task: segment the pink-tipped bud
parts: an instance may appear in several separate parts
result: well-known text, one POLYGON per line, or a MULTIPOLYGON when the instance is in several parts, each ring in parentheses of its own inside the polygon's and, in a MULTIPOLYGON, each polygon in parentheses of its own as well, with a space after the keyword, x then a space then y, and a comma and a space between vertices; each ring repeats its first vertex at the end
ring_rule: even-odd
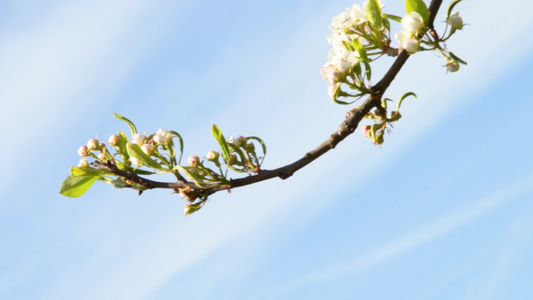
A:
POLYGON ((459 69, 459 63, 453 60, 452 60, 445 66, 447 66, 447 70, 450 72, 457 72, 459 69))
POLYGON ((212 150, 211 151, 210 150, 206 156, 206 159, 210 161, 218 161, 219 155, 219 153, 212 150))
POLYGON ((196 166, 199 162, 199 157, 197 156, 191 156, 188 158, 188 162, 190 166, 196 166))
POLYGON ((120 137, 119 136, 114 134, 115 135, 111 135, 108 141, 109 144, 113 146, 118 146, 120 141, 120 137))
POLYGON ((95 150, 99 149, 100 145, 99 141, 96 139, 91 139, 87 142, 87 146, 89 150, 95 150))
POLYGON ((141 147, 144 153, 150 156, 155 152, 155 146, 151 144, 143 144, 141 147))
POLYGON ((144 134, 138 133, 131 138, 131 143, 134 144, 143 145, 145 143, 146 137, 144 134))
POLYGON ((370 138, 371 136, 371 126, 367 125, 364 125, 362 128, 362 130, 366 137, 370 138))
POLYGON ((81 157, 87 156, 89 150, 87 146, 83 145, 84 146, 80 146, 77 152, 81 157))
POLYGON ((159 129, 157 133, 154 135, 153 140, 156 143, 161 145, 165 145, 169 143, 171 140, 172 138, 171 133, 172 132, 160 129, 159 129))

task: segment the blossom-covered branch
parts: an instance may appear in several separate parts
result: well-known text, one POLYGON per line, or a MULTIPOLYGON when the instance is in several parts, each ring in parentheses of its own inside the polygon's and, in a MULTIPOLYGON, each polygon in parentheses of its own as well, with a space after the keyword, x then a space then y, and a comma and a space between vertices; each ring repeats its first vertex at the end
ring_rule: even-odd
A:
POLYGON ((407 92, 395 102, 395 106, 389 109, 392 99, 382 97, 410 56, 421 51, 437 51, 445 58, 447 70, 451 72, 459 71, 459 64, 467 64, 448 50, 443 43, 464 26, 462 19, 453 9, 461 0, 453 0, 446 13, 446 28, 441 36, 434 28, 434 21, 443 0, 433 0, 428 8, 422 0, 406 0, 406 15, 402 17, 383 13, 384 5, 378 0, 367 0, 362 7, 355 5, 333 18, 330 28, 333 33, 326 38, 332 46, 326 63, 321 70, 322 77, 329 83, 328 92, 332 101, 339 104, 351 104, 366 96, 364 102, 350 110, 338 128, 327 140, 295 162, 273 170, 267 170, 260 168, 267 151, 265 143, 256 136, 225 138, 220 128, 213 124, 212 133, 220 147, 220 151, 209 151, 203 160, 196 156, 189 157, 186 164, 181 164, 184 142, 178 132, 164 130, 148 135, 141 134, 130 120, 117 114, 115 116, 128 124, 131 130, 131 139, 122 131, 110 137, 107 144, 92 139, 78 150, 78 154, 82 157, 78 166, 71 169, 71 173, 61 186, 60 193, 66 196, 77 197, 86 192, 95 181, 103 181, 117 188, 130 188, 140 191, 158 188, 172 189, 188 200, 184 210, 186 215, 199 210, 213 193, 252 184, 277 177, 284 180, 336 146, 356 129, 365 117, 374 124, 361 126, 364 133, 376 146, 384 143, 384 133, 390 130, 391 124, 401 118, 400 110, 403 100, 409 96, 417 96, 412 92, 407 92), (381 57, 396 56, 390 68, 374 86, 370 84, 372 76, 371 63, 381 57), (170 172, 176 179, 175 183, 150 180, 146 176, 170 172), (397 49, 391 46, 391 21, 400 23, 402 29, 393 36, 398 43, 397 49), (228 172, 248 174, 247 176, 235 179, 229 177, 228 172))

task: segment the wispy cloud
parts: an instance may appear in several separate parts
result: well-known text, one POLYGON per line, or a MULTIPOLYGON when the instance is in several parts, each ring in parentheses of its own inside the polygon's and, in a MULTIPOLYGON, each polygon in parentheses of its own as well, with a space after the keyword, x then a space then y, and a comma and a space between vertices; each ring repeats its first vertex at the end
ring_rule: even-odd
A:
POLYGON ((412 232, 398 238, 385 245, 379 246, 364 254, 351 260, 341 262, 314 273, 298 278, 288 284, 276 288, 273 294, 278 293, 282 294, 285 292, 305 287, 319 282, 330 281, 353 274, 359 273, 399 256, 404 253, 410 251, 431 241, 441 237, 472 222, 481 217, 486 213, 498 206, 513 199, 519 193, 530 190, 533 185, 533 174, 530 175, 515 183, 499 190, 474 205, 466 207, 456 212, 444 216, 433 222, 424 224, 412 232))

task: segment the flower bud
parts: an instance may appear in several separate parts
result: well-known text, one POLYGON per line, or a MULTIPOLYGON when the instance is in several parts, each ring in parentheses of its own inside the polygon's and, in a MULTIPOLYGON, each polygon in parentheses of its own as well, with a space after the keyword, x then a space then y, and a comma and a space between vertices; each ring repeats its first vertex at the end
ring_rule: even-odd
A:
POLYGON ((129 159, 131 163, 136 164, 134 165, 141 166, 142 164, 142 162, 137 159, 133 157, 130 157, 129 159))
POLYGON ((96 139, 90 139, 87 143, 87 148, 90 150, 95 150, 99 149, 100 145, 98 140, 96 139))
POLYGON ((412 12, 402 18, 401 22, 402 28, 409 32, 414 33, 419 32, 424 26, 424 21, 422 17, 418 12, 414 11, 412 11, 412 12))
POLYGON ((364 125, 362 128, 362 130, 366 137, 371 138, 371 126, 368 125, 364 125))
POLYGON ((100 152, 98 156, 98 159, 101 161, 105 160, 105 152, 100 152))
POLYGON ((78 166, 80 168, 89 167, 89 165, 88 161, 84 158, 80 159, 78 166))
POLYGON ((113 146, 118 146, 120 141, 120 137, 119 136, 114 134, 115 135, 111 135, 108 141, 109 144, 113 146))
POLYGON ((150 156, 155 152, 155 146, 151 144, 143 144, 141 147, 142 151, 146 154, 150 156))
POLYGON ((81 146, 80 146, 77 152, 81 157, 83 157, 88 155, 88 147, 85 145, 81 146))
POLYGON ((456 12, 449 16, 449 17, 446 22, 452 27, 452 30, 457 30, 457 29, 461 30, 463 27, 464 26, 462 18, 459 16, 459 12, 456 12))
POLYGON ((138 133, 131 138, 131 143, 134 144, 143 145, 145 143, 146 137, 144 134, 138 133))
POLYGON ((450 60, 446 66, 447 66, 447 70, 450 72, 457 72, 459 69, 459 63, 453 60, 450 60))
POLYGON ((172 132, 160 129, 159 129, 157 133, 154 135, 153 139, 157 144, 164 145, 168 144, 172 138, 171 133, 172 132))
POLYGON ((340 88, 340 84, 335 84, 337 85, 330 85, 327 90, 328 92, 328 94, 331 100, 335 100, 338 98, 341 91, 340 88))
POLYGON ((417 52, 419 49, 419 41, 416 39, 410 38, 412 39, 407 39, 405 40, 403 45, 402 46, 409 54, 413 54, 417 52))
POLYGON ((196 166, 199 162, 199 157, 197 156, 190 156, 188 159, 188 161, 189 165, 194 166, 196 166))
POLYGON ((207 160, 212 161, 218 161, 219 155, 219 153, 212 150, 210 151, 209 151, 206 157, 207 160))

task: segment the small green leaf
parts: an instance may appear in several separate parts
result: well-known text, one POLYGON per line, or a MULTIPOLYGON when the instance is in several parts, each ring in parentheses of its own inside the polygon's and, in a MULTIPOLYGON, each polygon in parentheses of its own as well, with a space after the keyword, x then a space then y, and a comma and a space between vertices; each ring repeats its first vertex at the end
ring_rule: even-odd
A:
POLYGON ((74 198, 78 197, 82 195, 90 188, 92 184, 102 176, 102 172, 98 173, 83 173, 86 175, 76 176, 70 174, 62 184, 59 193, 65 196, 74 198))
POLYGON ((398 16, 387 14, 382 14, 383 17, 387 19, 395 21, 399 23, 401 23, 402 18, 398 16))
POLYGON ((213 123, 212 130, 212 134, 219 144, 221 148, 224 160, 229 161, 230 157, 230 154, 228 145, 219 127, 214 124, 213 123))
POLYGON ((365 66, 365 73, 368 81, 369 80, 370 82, 371 78, 371 68, 369 63, 367 62, 363 62, 365 66))
POLYGON ((408 92, 401 96, 399 100, 398 101, 396 112, 397 111, 399 112, 400 107, 404 99, 409 96, 415 96, 413 97, 417 98, 417 95, 416 94, 412 92, 408 92))
POLYGON ((127 123, 130 128, 132 132, 132 136, 136 134, 137 132, 135 125, 128 119, 116 113, 114 113, 114 117, 127 123))
POLYGON ((203 201, 198 203, 192 204, 187 204, 183 207, 185 207, 184 211, 184 215, 186 216, 190 215, 195 212, 201 209, 205 203, 205 201, 203 201))
POLYGON ((138 160, 144 164, 155 169, 162 169, 161 165, 147 155, 141 148, 138 144, 127 143, 129 144, 125 145, 129 155, 134 158, 138 160))
POLYGON ((449 54, 452 58, 454 60, 462 64, 467 65, 467 62, 464 61, 455 55, 451 52, 449 52, 449 54))
POLYGON ((373 28, 377 30, 381 29, 382 25, 381 9, 378 0, 368 0, 365 9, 366 15, 368 20, 373 28))
POLYGON ((265 154, 266 156, 267 150, 266 145, 263 140, 255 136, 251 136, 247 138, 250 139, 255 140, 261 144, 264 156, 265 154))
POLYGON ((180 134, 175 131, 170 131, 172 135, 178 138, 180 145, 180 157, 178 161, 180 164, 183 153, 184 145, 184 144, 183 140, 180 134))
POLYGON ((342 45, 344 46, 346 50, 351 51, 355 51, 354 47, 349 43, 346 41, 342 41, 342 45))
POLYGON ((423 0, 406 0, 405 2, 406 10, 407 14, 412 13, 410 12, 414 11, 420 14, 424 20, 424 23, 427 24, 429 16, 429 12, 427 7, 423 0))
POLYGON ((447 19, 449 18, 455 5, 456 5, 463 0, 454 0, 449 6, 447 11, 446 18, 447 19))
POLYGON ((196 185, 200 188, 205 188, 205 186, 203 184, 203 180, 200 176, 193 172, 191 172, 186 168, 180 165, 176 165, 174 168, 182 172, 190 179, 194 181, 196 185))

